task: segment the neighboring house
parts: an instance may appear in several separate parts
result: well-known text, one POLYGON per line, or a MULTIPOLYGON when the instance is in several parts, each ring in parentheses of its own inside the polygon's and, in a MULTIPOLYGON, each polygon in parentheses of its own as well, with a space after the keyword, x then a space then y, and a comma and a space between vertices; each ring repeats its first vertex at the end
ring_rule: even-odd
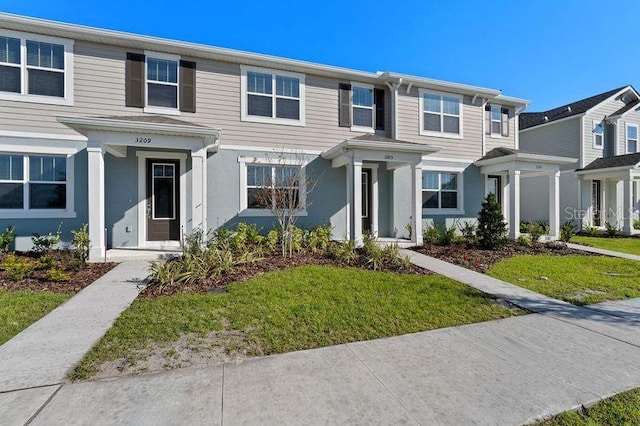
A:
POLYGON ((565 159, 519 152, 517 117, 528 102, 502 95, 501 91, 387 72, 370 73, 288 59, 60 23, 0 13, 0 227, 17 226, 17 248, 28 249, 32 232, 50 233, 62 222, 65 233, 88 222, 94 260, 103 256, 107 248, 175 248, 184 234, 198 228, 207 230, 244 221, 270 228, 275 220, 254 193, 268 185, 280 186, 299 167, 316 181, 306 197, 306 179, 299 180, 300 226, 332 225, 334 238, 360 239, 366 230, 383 237, 409 237, 406 224, 411 224, 411 241, 421 243, 423 226, 433 222, 451 225, 458 219, 474 220, 488 191, 497 193, 511 224, 511 236, 518 236, 520 174, 544 171, 553 177, 565 159))
MULTIPOLYGON (((640 94, 631 86, 625 86, 544 112, 524 113, 520 115, 520 144, 523 150, 533 150, 549 155, 575 157, 578 161, 561 167, 560 188, 560 210, 563 222, 569 220, 584 227, 588 225, 604 229, 607 224, 619 227, 626 234, 638 233, 633 228, 633 221, 637 219, 640 195, 640 145, 638 141, 638 129, 640 125, 640 94)), ((523 199, 521 205, 524 219, 546 219, 547 205, 540 199, 523 199)), ((541 178, 532 178, 522 181, 523 191, 540 191, 545 184, 541 178)))

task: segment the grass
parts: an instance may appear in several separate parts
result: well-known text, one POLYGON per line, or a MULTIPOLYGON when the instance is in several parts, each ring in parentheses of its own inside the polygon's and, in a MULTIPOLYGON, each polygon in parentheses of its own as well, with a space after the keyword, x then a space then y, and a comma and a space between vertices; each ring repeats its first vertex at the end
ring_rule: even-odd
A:
POLYGON ((266 274, 244 282, 231 284, 226 293, 216 295, 184 294, 137 300, 117 321, 114 326, 92 350, 71 375, 72 379, 89 378, 103 362, 124 358, 135 363, 136 352, 154 343, 162 343, 174 341, 184 334, 193 333, 205 335, 213 331, 234 330, 243 332, 250 348, 260 347, 260 354, 272 354, 390 336, 507 317, 522 312, 503 308, 492 302, 491 297, 464 285, 441 276, 403 275, 329 266, 307 266, 266 274))
POLYGON ((640 255, 640 238, 610 238, 598 237, 576 236, 570 240, 574 243, 592 246, 598 248, 631 254, 640 255))
POLYGON ((541 422, 540 425, 547 426, 567 426, 590 425, 635 425, 640 424, 640 389, 635 389, 630 391, 624 392, 604 400, 588 408, 580 410, 576 412, 572 411, 563 413, 541 422))
POLYGON ((0 345, 4 343, 10 339, 72 296, 70 295, 44 291, 40 292, 26 291, 10 291, 0 290, 0 345))
POLYGON ((635 297, 640 297, 640 262, 624 259, 600 256, 584 256, 574 255, 562 256, 540 255, 522 255, 503 260, 494 265, 487 273, 491 276, 551 297, 567 301, 579 305, 592 304, 607 300, 616 300, 635 297))

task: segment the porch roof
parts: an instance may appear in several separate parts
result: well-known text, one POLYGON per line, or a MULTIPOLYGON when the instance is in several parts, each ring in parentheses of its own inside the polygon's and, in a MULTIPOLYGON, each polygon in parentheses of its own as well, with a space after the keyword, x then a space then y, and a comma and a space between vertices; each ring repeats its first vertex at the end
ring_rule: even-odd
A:
POLYGON ((585 167, 581 169, 576 170, 576 174, 586 174, 590 172, 600 172, 617 171, 630 170, 640 168, 640 153, 634 153, 630 154, 609 157, 599 158, 595 160, 585 167))
POLYGON ((574 163, 578 161, 576 158, 572 158, 547 155, 515 149, 503 147, 499 147, 491 150, 484 156, 475 162, 474 164, 479 167, 511 162, 516 161, 522 161, 549 164, 558 165, 562 165, 574 163))
POLYGON ((436 146, 398 140, 373 134, 365 134, 342 142, 321 154, 323 158, 331 160, 336 158, 348 151, 355 149, 362 149, 376 151, 380 151, 397 152, 422 155, 434 153, 440 151, 440 147, 436 146))

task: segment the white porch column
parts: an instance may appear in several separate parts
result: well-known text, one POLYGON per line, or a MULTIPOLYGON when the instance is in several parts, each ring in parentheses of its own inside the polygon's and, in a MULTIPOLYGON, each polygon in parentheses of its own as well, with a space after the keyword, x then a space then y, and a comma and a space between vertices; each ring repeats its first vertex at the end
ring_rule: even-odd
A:
POLYGON ((623 223, 622 230, 624 234, 629 235, 633 234, 634 228, 633 229, 634 211, 634 205, 633 201, 634 197, 632 175, 630 174, 624 178, 623 183, 623 213, 622 217, 623 223))
POLYGON ((509 237, 512 239, 517 239, 520 234, 519 227, 520 229, 520 170, 510 170, 509 174, 509 237))
POLYGON ((191 172, 192 178, 191 188, 192 192, 192 220, 191 229, 185 230, 187 233, 197 229, 201 230, 206 234, 207 230, 207 209, 206 205, 207 199, 207 174, 206 165, 207 153, 205 149, 196 151, 192 151, 191 155, 192 159, 192 168, 191 172))
POLYGON ((560 195, 559 191, 560 173, 561 172, 557 171, 554 173, 549 175, 549 214, 550 236, 556 239, 560 237, 560 195))
POLYGON ((352 237, 358 246, 362 243, 362 160, 353 158, 351 165, 353 175, 352 179, 353 187, 352 193, 353 217, 353 235, 352 237))
POLYGON ((412 211, 412 242, 418 245, 423 245, 422 228, 422 162, 412 165, 411 175, 412 211))
POLYGON ((90 243, 91 245, 89 255, 90 261, 98 261, 104 259, 106 249, 105 244, 105 197, 104 152, 101 147, 87 147, 88 157, 88 223, 90 243))

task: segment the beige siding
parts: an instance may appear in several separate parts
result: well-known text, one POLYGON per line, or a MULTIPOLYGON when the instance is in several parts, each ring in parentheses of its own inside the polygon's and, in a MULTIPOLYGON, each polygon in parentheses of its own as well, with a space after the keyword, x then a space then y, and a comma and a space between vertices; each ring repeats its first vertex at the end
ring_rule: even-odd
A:
POLYGON ((618 121, 617 131, 618 141, 616 154, 622 155, 627 153, 626 134, 626 125, 629 124, 635 125, 640 127, 640 112, 636 111, 630 111, 620 119, 618 121))
MULTIPOLYGON (((520 148, 525 151, 534 152, 549 155, 580 159, 580 117, 574 117, 574 118, 545 125, 520 132, 520 148)), ((568 169, 577 168, 577 164, 563 166, 563 169, 568 169)))
MULTIPOLYGON (((408 94, 404 85, 399 89, 398 104, 398 121, 397 138, 401 140, 439 146, 443 148, 435 156, 453 156, 464 159, 476 159, 482 156, 484 110, 481 105, 472 105, 470 96, 464 96, 462 112, 462 121, 463 139, 420 135, 419 89, 414 86, 408 94)), ((496 147, 515 147, 515 123, 512 110, 510 117, 510 133, 508 137, 494 138, 487 136, 486 141, 486 152, 496 147)))
POLYGON ((587 165, 596 159, 606 155, 603 149, 594 147, 593 142, 594 136, 593 134, 594 122, 602 121, 603 118, 612 114, 621 108, 625 106, 624 102, 618 99, 612 98, 602 103, 584 116, 583 144, 584 148, 584 159, 583 166, 587 165))
MULTIPOLYGON (((306 74, 306 123, 305 127, 247 122, 240 121, 240 65, 199 59, 194 59, 197 64, 197 106, 195 114, 183 113, 177 118, 223 129, 223 144, 233 145, 322 150, 330 148, 338 143, 361 134, 338 126, 338 87, 340 80, 306 74)), ((94 116, 143 115, 142 108, 125 108, 125 69, 126 49, 85 42, 76 42, 74 49, 74 106, 61 106, 0 100, 0 128, 5 130, 60 134, 76 133, 55 120, 57 116, 94 116)), ((389 90, 381 86, 386 91, 387 115, 390 111, 389 90)), ((391 127, 388 119, 387 131, 391 127)))

